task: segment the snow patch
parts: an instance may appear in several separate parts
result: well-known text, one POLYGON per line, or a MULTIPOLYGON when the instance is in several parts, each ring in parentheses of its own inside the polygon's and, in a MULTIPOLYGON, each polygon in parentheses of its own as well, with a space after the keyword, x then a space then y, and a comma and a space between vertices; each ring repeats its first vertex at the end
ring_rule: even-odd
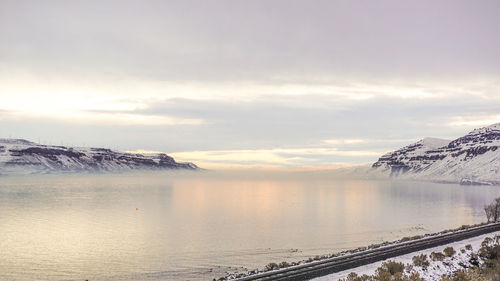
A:
POLYGON ((429 138, 425 138, 419 142, 425 146, 434 149, 443 147, 448 145, 451 141, 449 140, 436 138, 432 138, 428 137, 429 138))
POLYGON ((439 281, 443 275, 450 275, 460 269, 471 266, 469 261, 473 252, 476 252, 481 246, 481 244, 486 237, 493 237, 500 235, 500 231, 491 233, 460 241, 441 246, 431 248, 396 257, 391 258, 381 261, 347 270, 324 276, 312 279, 310 281, 336 281, 340 279, 346 278, 349 273, 354 272, 360 275, 366 274, 371 275, 375 274, 377 268, 381 266, 383 262, 390 260, 407 264, 413 264, 412 258, 417 255, 424 254, 428 256, 429 266, 425 269, 413 266, 412 271, 414 272, 418 272, 423 279, 427 281, 439 281), (456 254, 451 257, 447 257, 442 261, 434 261, 429 257, 432 252, 442 252, 447 247, 452 247, 456 250, 456 254), (472 250, 465 249, 465 246, 470 244, 472 246, 472 250))

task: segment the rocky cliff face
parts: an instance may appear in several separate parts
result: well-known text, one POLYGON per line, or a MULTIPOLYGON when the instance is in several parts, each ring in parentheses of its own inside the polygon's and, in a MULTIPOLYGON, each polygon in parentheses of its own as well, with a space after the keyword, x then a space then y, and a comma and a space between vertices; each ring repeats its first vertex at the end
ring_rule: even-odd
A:
POLYGON ((372 165, 372 170, 395 177, 415 179, 423 179, 443 181, 458 182, 465 184, 496 184, 500 183, 500 123, 475 130, 464 136, 452 141, 427 138, 416 143, 382 156, 377 162, 372 165))
POLYGON ((75 172, 84 171, 95 172, 110 171, 143 170, 182 169, 195 170, 199 168, 193 163, 178 163, 171 157, 165 154, 144 155, 119 152, 103 148, 74 148, 70 147, 42 145, 20 139, 0 139, 0 174, 6 174, 22 172, 29 173, 68 172, 75 172))

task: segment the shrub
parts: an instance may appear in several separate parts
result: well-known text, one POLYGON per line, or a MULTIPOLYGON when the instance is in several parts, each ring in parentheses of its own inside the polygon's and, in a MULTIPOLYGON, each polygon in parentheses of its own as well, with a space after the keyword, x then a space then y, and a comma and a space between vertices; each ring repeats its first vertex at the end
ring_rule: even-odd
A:
POLYGON ((423 254, 415 256, 411 259, 413 260, 413 265, 418 267, 427 268, 429 265, 430 264, 427 258, 427 255, 423 254))
POLYGON ((473 253, 472 254, 469 260, 469 262, 470 264, 476 267, 480 265, 479 260, 477 254, 473 253))
POLYGON ((475 269, 464 270, 460 270, 455 273, 455 274, 449 276, 445 276, 440 280, 443 281, 493 281, 491 280, 497 281, 493 279, 484 278, 486 277, 482 276, 477 268, 473 268, 475 269))
POLYGON ((390 274, 390 275, 394 275, 398 273, 403 273, 405 267, 403 263, 394 261, 386 261, 388 262, 384 262, 377 270, 379 272, 386 272, 390 274))
POLYGON ((352 273, 349 273, 347 277, 349 280, 352 279, 356 278, 359 276, 354 272, 350 272, 352 273))
POLYGON ((452 279, 454 281, 467 281, 471 280, 468 276, 468 275, 467 271, 463 270, 458 270, 454 275, 452 279))
POLYGON ((454 247, 446 247, 443 251, 446 256, 448 257, 452 257, 456 252, 453 248, 454 247))
POLYGON ((425 279, 421 278, 419 274, 417 273, 412 273, 411 275, 407 277, 405 275, 404 281, 425 281, 425 279))
POLYGON ((285 268, 290 266, 290 264, 288 262, 284 261, 279 264, 279 268, 285 268))
POLYGON ((471 249, 472 251, 472 247, 471 244, 467 244, 465 247, 465 249, 470 251, 471 249))
POLYGON ((358 281, 360 280, 358 276, 355 272, 350 272, 352 273, 349 273, 347 277, 345 279, 341 279, 338 281, 358 281))
POLYGON ((499 260, 500 258, 500 246, 499 244, 494 242, 494 240, 488 237, 486 238, 485 238, 481 245, 481 247, 479 250, 479 256, 480 256, 488 262, 490 260, 499 260))
POLYGON ((411 240, 411 237, 404 237, 399 241, 402 242, 406 242, 411 240))
POLYGON ((280 269, 279 268, 278 264, 277 264, 273 262, 271 263, 270 263, 265 266, 265 270, 268 271, 276 269, 280 269))
MULTIPOLYGON (((363 275, 368 279, 355 279, 352 281, 411 281, 426 281, 420 277, 418 273, 413 273, 409 275, 404 273, 404 265, 405 264, 393 261, 383 262, 382 266, 377 269, 376 275, 368 277, 369 276, 363 275)), ((350 279, 346 281, 351 281, 350 279)))
POLYGON ((433 252, 430 254, 430 258, 434 261, 442 261, 445 257, 446 256, 442 253, 438 252, 433 252))
POLYGON ((458 229, 461 230, 465 230, 471 227, 470 225, 463 225, 458 229))
POLYGON ((373 281, 373 279, 372 277, 365 274, 361 276, 358 276, 356 273, 352 272, 348 274, 348 275, 345 279, 341 279, 338 281, 373 281))
POLYGON ((483 247, 487 246, 493 243, 494 240, 492 238, 488 237, 487 237, 482 241, 481 246, 483 247))
POLYGON ((485 263, 486 267, 485 269, 484 267, 482 272, 487 278, 487 280, 497 281, 500 280, 500 260, 489 260, 489 261, 485 263))

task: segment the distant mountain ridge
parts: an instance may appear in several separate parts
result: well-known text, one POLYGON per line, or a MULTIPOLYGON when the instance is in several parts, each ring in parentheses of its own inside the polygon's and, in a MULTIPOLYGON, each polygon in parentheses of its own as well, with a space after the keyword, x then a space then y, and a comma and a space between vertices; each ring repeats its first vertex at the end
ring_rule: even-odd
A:
POLYGON ((459 182, 463 184, 500 184, 500 123, 485 127, 476 129, 464 136, 452 141, 432 138, 426 138, 416 143, 386 154, 381 157, 372 166, 372 172, 380 173, 387 176, 412 179, 420 179, 449 182, 459 182))
POLYGON ((77 148, 61 146, 45 145, 38 144, 22 139, 0 139, 0 174, 33 173, 70 172, 106 172, 136 170, 157 170, 180 169, 194 170, 199 169, 194 163, 181 163, 177 162, 171 157, 163 153, 147 155, 119 152, 104 148, 95 148, 81 147, 77 148))

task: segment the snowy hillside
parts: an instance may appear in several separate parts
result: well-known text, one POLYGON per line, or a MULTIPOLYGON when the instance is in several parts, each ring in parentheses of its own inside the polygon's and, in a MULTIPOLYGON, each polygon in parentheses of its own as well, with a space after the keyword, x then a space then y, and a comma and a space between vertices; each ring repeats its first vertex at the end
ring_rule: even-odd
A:
POLYGON ((0 174, 28 173, 70 172, 87 171, 93 172, 108 171, 121 171, 141 169, 155 170, 166 169, 185 169, 194 170, 199 168, 194 164, 190 163, 178 163, 171 157, 165 154, 144 155, 119 152, 108 149, 100 148, 77 148, 58 146, 42 145, 20 139, 0 139, 0 174))
POLYGON ((457 182, 464 184, 500 184, 500 123, 483 128, 477 129, 462 137, 452 141, 428 138, 422 140, 416 143, 384 155, 378 159, 378 161, 372 165, 372 173, 379 173, 393 177, 413 179, 419 179, 440 181, 457 182))

